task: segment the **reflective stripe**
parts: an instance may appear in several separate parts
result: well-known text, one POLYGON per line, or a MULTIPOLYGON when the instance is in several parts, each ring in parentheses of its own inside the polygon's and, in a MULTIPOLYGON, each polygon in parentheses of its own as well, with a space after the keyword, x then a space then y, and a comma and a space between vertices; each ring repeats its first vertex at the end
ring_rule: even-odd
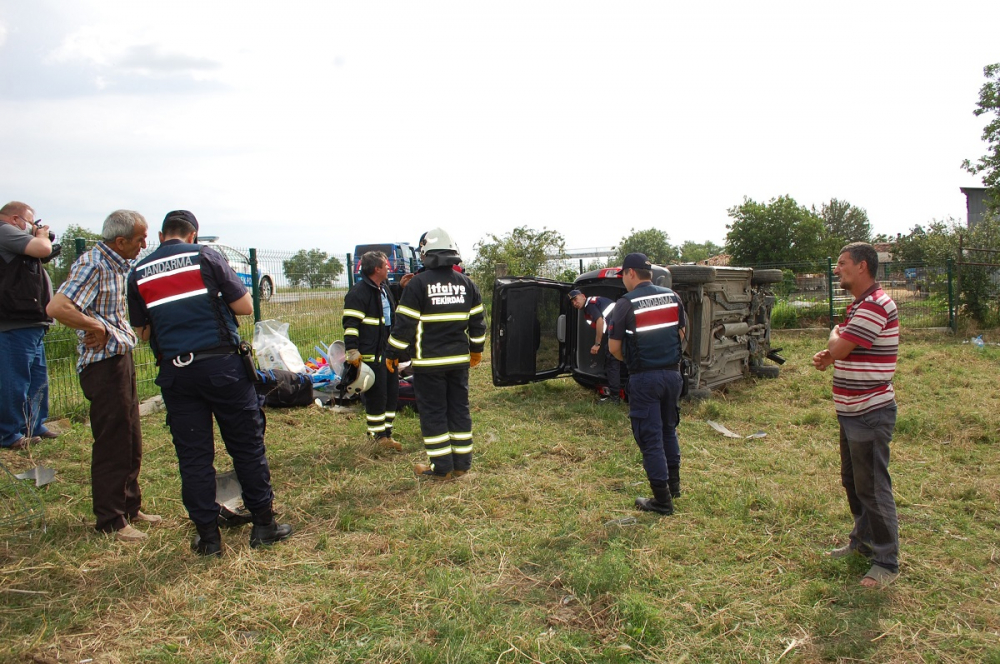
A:
POLYGON ((470 342, 475 343, 485 343, 486 337, 485 333, 482 337, 470 337, 470 342))
POLYGON ((350 309, 344 309, 344 317, 351 317, 360 319, 364 319, 365 317, 364 313, 358 310, 350 309))
POLYGON ((474 445, 470 444, 466 446, 457 446, 453 445, 452 450, 454 454, 470 454, 473 450, 473 446, 474 445))
POLYGON ((460 312, 454 313, 430 314, 424 314, 419 317, 422 322, 438 322, 461 321, 469 320, 471 314, 460 312))
POLYGON ((471 431, 469 432, 454 432, 450 433, 451 440, 471 440, 473 435, 471 431))
POLYGON ((447 447, 439 449, 425 449, 425 453, 432 458, 443 456, 452 453, 452 449, 451 446, 447 446, 447 447))
POLYGON ((469 363, 471 357, 467 354, 465 355, 436 358, 424 359, 413 359, 411 363, 415 366, 437 366, 451 364, 469 363))
POLYGON ((450 441, 450 434, 446 433, 437 436, 429 437, 424 437, 424 441, 425 445, 432 445, 444 442, 450 441))
POLYGON ((399 305, 396 310, 396 314, 401 314, 419 320, 420 318, 420 312, 405 306, 399 305))
POLYGON ((371 363, 375 362, 375 355, 371 354, 373 355, 362 355, 362 361, 371 363))
POLYGON ((347 328, 344 332, 345 337, 348 336, 359 336, 359 332, 357 328, 347 328))
POLYGON ((379 318, 364 318, 361 323, 368 325, 377 326, 381 324, 382 320, 379 318))
POLYGON ((479 305, 477 305, 470 310, 469 315, 473 315, 484 312, 484 306, 481 302, 479 305))
POLYGON ((366 414, 367 422, 383 422, 386 418, 385 414, 380 415, 370 414, 366 414))
POLYGON ((390 335, 389 340, 389 344, 395 348, 403 350, 407 349, 409 344, 401 341, 390 335))

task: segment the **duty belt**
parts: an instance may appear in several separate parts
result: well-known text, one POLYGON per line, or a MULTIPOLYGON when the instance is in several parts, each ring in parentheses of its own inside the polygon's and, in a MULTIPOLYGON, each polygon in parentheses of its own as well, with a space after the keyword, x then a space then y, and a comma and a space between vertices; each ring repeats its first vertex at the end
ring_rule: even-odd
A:
POLYGON ((177 356, 170 361, 175 367, 182 368, 200 360, 212 358, 232 355, 237 353, 237 347, 226 345, 177 356))

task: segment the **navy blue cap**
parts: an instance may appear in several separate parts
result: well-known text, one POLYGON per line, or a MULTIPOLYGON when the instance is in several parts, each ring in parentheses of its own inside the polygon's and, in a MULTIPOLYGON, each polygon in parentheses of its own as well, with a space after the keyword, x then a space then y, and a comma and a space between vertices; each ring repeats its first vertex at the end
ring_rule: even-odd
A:
POLYGON ((629 253, 623 261, 621 268, 623 271, 627 269, 637 269, 650 270, 652 266, 646 255, 642 253, 629 253))
POLYGON ((575 290, 571 290, 568 294, 568 298, 571 299, 575 298, 577 296, 582 294, 581 290, 573 289, 575 290))
POLYGON ((164 226, 168 221, 177 219, 185 221, 189 223, 194 227, 195 231, 199 231, 199 224, 194 214, 186 210, 173 210, 175 211, 168 212, 164 219, 164 226))

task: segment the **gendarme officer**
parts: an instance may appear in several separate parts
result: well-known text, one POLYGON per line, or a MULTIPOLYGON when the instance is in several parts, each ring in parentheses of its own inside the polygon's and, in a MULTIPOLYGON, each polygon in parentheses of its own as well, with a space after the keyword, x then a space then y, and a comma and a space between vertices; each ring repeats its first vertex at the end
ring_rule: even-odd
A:
POLYGON ((639 509, 669 515, 673 513, 672 497, 680 496, 679 474, 680 453, 676 430, 679 420, 679 401, 682 385, 680 367, 686 319, 680 298, 670 288, 652 285, 652 267, 644 253, 633 253, 626 256, 622 264, 621 274, 628 293, 619 299, 610 317, 609 351, 620 360, 625 361, 629 371, 629 412, 634 436, 643 457, 643 465, 653 493, 653 499, 640 497, 634 502, 639 509))
POLYGON ((199 533, 191 547, 200 555, 221 555, 221 536, 218 523, 220 507, 216 502, 213 413, 242 488, 244 504, 252 515, 251 547, 271 544, 291 536, 291 526, 275 522, 272 510, 273 495, 264 444, 264 423, 259 401, 242 355, 236 315, 252 315, 252 297, 223 256, 213 249, 197 244, 198 221, 192 213, 181 209, 165 215, 158 249, 137 264, 129 278, 128 299, 131 322, 140 338, 149 341, 159 364, 158 378, 179 463, 182 485, 182 500, 199 533))

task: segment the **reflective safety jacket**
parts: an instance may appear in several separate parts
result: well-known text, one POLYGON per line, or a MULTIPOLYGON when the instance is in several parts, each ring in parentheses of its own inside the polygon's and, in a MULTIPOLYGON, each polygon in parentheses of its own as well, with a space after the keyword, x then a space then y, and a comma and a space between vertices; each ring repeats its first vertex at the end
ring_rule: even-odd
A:
POLYGON ((686 325, 684 309, 679 297, 671 289, 644 282, 618 300, 611 318, 611 338, 622 340, 624 357, 630 373, 639 372, 678 366, 682 355, 680 332, 686 325))
POLYGON ((208 271, 209 267, 204 257, 204 251, 214 251, 201 245, 167 241, 147 257, 137 263, 129 278, 129 289, 136 292, 144 304, 151 327, 150 344, 158 359, 185 356, 190 353, 222 348, 236 348, 240 342, 236 317, 220 293, 208 271))
POLYGON ((385 353, 390 327, 383 315, 382 292, 388 299, 391 312, 395 309, 396 301, 386 283, 382 289, 367 276, 363 276, 361 280, 354 284, 345 297, 342 323, 344 330, 344 344, 346 350, 357 349, 362 355, 363 362, 377 362, 385 353))
POLYGON ((395 359, 406 353, 412 344, 411 359, 414 372, 442 371, 469 364, 471 352, 481 353, 485 345, 486 335, 484 309, 478 288, 467 276, 446 266, 426 270, 416 275, 403 290, 389 342, 388 356, 395 359))

